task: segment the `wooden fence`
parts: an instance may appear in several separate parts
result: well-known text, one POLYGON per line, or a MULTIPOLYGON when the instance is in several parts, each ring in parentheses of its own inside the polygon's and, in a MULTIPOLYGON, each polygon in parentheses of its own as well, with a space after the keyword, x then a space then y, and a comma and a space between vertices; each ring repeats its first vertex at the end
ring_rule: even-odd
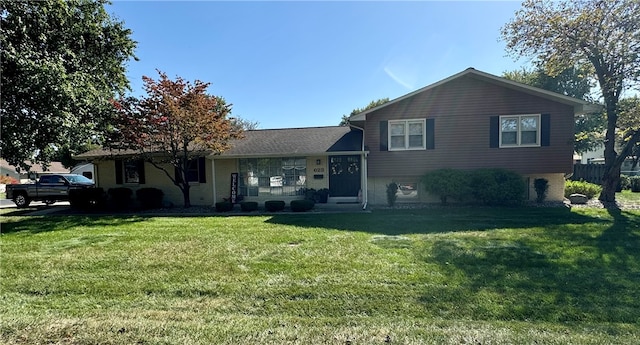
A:
POLYGON ((597 184, 602 184, 602 177, 605 171, 605 165, 601 164, 574 164, 573 174, 571 180, 577 181, 582 180, 592 183, 597 184))

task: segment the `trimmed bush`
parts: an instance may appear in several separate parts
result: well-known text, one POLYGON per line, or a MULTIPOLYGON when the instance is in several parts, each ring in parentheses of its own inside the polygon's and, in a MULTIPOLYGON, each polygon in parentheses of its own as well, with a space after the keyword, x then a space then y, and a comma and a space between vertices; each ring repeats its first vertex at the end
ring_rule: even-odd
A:
POLYGON ((619 187, 619 191, 626 190, 631 188, 631 176, 623 175, 620 176, 619 187))
POLYGON ((270 200, 265 202, 265 209, 270 212, 275 212, 284 210, 285 206, 285 202, 280 200, 270 200))
POLYGON ((317 200, 313 200, 321 203, 326 203, 328 202, 329 192, 330 192, 329 189, 325 188, 321 188, 323 189, 319 189, 316 193, 317 197, 317 200))
POLYGON ((640 192, 640 176, 634 176, 630 177, 630 187, 632 192, 640 192))
POLYGON ((386 186, 386 191, 387 201, 389 206, 394 206, 397 199, 397 195, 398 187, 397 183, 393 182, 392 182, 386 186))
POLYGON ((232 210, 233 210, 234 204, 228 201, 225 201, 221 202, 217 202, 215 203, 215 207, 217 212, 228 212, 232 210))
POLYGON ((586 196, 590 199, 594 198, 598 194, 602 191, 602 187, 596 184, 591 183, 583 181, 575 181, 569 180, 565 182, 564 196, 567 198, 572 194, 582 194, 586 196))
POLYGON ((541 203, 545 200, 547 195, 548 189, 548 180, 543 178, 538 178, 534 180, 534 188, 536 192, 537 196, 536 197, 536 202, 541 203))
POLYGON ((149 188, 141 188, 136 191, 136 197, 140 205, 144 209, 151 209, 162 208, 162 203, 164 194, 162 190, 156 188, 152 188, 148 187, 149 188))
POLYGON ((99 209, 104 207, 106 196, 103 188, 88 188, 84 189, 71 189, 69 192, 69 200, 71 208, 81 210, 99 209))
POLYGON ((428 193, 436 195, 440 198, 442 204, 446 204, 449 197, 453 198, 460 201, 466 198, 471 193, 470 182, 470 175, 465 171, 446 168, 444 169, 439 169, 429 172, 423 176, 422 181, 424 188, 428 193))
POLYGON ((494 169, 479 169, 472 172, 471 181, 472 194, 475 200, 486 205, 515 205, 524 201, 527 186, 522 177, 518 173, 503 169, 496 168, 494 169))
POLYGON ((108 191, 109 198, 113 207, 119 209, 125 209, 129 208, 131 202, 131 198, 134 192, 129 188, 125 187, 118 187, 116 188, 110 188, 108 191))
POLYGON ((314 208, 315 202, 311 200, 304 199, 302 200, 294 200, 290 202, 290 206, 292 211, 295 212, 305 212, 310 210, 314 208))
POLYGON ((249 212, 256 211, 258 208, 258 203, 253 201, 245 201, 240 203, 241 210, 244 212, 249 212))

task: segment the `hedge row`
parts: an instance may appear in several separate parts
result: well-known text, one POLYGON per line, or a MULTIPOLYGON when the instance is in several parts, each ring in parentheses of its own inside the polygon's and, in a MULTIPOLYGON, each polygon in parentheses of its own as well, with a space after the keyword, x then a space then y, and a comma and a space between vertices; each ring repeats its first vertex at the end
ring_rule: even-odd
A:
POLYGON ((422 179, 422 183, 426 191, 439 197, 442 203, 446 204, 450 197, 460 202, 477 202, 488 205, 514 205, 520 203, 524 200, 526 193, 526 184, 522 176, 512 171, 501 169, 478 169, 469 171, 452 169, 438 169, 425 174, 422 179))
POLYGON ((629 189, 634 192, 640 192, 640 176, 633 176, 621 175, 620 178, 619 190, 625 190, 629 189))
MULTIPOLYGON (((290 202, 290 207, 293 212, 303 212, 311 210, 315 205, 315 201, 307 199, 303 199, 301 200, 294 200, 290 202)), ((286 205, 285 201, 279 200, 269 200, 264 203, 265 210, 269 212, 276 212, 284 210, 286 205)), ((224 201, 215 203, 216 212, 228 212, 234 209, 234 204, 228 201, 224 201)), ((240 207, 243 212, 250 212, 258 210, 258 203, 253 201, 246 201, 239 203, 240 207)))
MULTIPOLYGON (((105 193, 102 188, 75 189, 70 191, 69 196, 71 207, 79 209, 102 209, 108 206, 114 209, 124 210, 130 208, 132 204, 132 199, 133 193, 132 189, 124 187, 118 187, 116 188, 111 188, 105 193)), ((136 190, 136 198, 141 209, 148 209, 161 208, 163 204, 163 200, 164 194, 162 190, 155 188, 143 188, 136 190)))
POLYGON ((567 199, 571 194, 584 194, 587 198, 592 199, 602 191, 602 187, 599 185, 591 183, 584 181, 578 181, 566 180, 565 185, 564 195, 567 199))

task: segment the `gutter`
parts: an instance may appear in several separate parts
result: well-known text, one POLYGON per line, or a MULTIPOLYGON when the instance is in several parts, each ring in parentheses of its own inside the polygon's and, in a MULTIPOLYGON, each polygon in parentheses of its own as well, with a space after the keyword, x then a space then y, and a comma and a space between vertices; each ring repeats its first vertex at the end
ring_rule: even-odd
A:
POLYGON ((368 183, 367 158, 368 154, 365 150, 365 132, 364 128, 359 127, 350 123, 349 122, 349 126, 357 129, 362 131, 362 137, 361 154, 363 158, 362 165, 362 170, 363 180, 362 187, 363 191, 362 193, 363 201, 363 205, 362 210, 366 210, 368 203, 368 183))

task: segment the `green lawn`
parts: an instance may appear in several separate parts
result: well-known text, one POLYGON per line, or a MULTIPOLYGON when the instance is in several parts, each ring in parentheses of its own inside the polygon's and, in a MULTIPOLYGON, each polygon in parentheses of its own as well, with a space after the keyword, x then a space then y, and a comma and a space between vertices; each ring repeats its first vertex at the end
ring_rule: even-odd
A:
POLYGON ((23 344, 423 344, 640 344, 640 212, 552 208, 450 208, 378 211, 368 214, 314 214, 226 217, 85 217, 81 216, 3 217, 0 253, 0 343, 23 344))
POLYGON ((616 193, 616 200, 618 201, 636 203, 640 203, 640 192, 631 192, 631 190, 625 190, 620 193, 616 193))

